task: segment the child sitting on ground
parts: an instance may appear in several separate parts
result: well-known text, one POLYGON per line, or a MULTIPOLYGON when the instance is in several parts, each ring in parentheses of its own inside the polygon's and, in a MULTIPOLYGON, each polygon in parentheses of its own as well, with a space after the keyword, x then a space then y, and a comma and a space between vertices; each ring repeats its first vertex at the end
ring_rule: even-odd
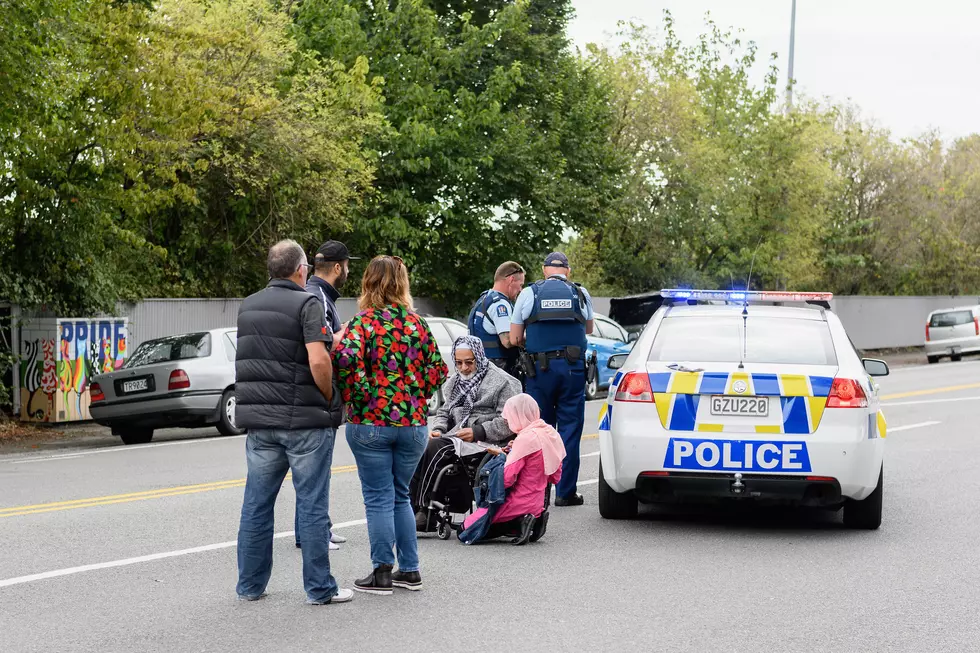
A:
MULTIPOLYGON (((529 394, 519 394, 506 401, 502 413, 511 431, 518 435, 509 445, 504 470, 504 485, 507 489, 506 499, 493 516, 487 533, 481 540, 504 536, 514 536, 513 544, 534 542, 544 535, 548 517, 545 494, 549 484, 557 483, 561 475, 561 465, 565 455, 565 448, 558 432, 541 419, 538 405, 529 394)), ((464 521, 464 530, 485 515, 488 508, 479 508, 464 521)), ((490 449, 497 454, 503 454, 504 450, 490 449)))

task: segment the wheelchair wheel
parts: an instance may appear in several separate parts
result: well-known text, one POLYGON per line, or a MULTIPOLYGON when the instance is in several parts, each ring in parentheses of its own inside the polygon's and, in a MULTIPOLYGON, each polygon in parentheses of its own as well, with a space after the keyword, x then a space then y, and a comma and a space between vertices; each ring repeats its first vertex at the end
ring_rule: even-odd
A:
POLYGON ((451 525, 447 522, 441 522, 437 527, 437 536, 442 540, 447 540, 451 537, 452 531, 451 525))

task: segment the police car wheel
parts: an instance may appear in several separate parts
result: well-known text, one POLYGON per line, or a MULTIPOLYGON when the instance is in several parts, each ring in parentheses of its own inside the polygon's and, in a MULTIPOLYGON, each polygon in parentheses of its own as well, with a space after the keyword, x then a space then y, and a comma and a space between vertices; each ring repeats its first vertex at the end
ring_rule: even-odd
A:
POLYGON ((600 515, 606 519, 630 519, 636 517, 638 510, 638 501, 632 491, 621 493, 616 492, 605 482, 600 458, 598 486, 598 502, 600 515))
POLYGON ((865 500, 857 500, 849 499, 845 502, 843 510, 843 520, 846 527, 855 529, 874 530, 879 528, 882 516, 883 470, 881 470, 876 488, 865 500))

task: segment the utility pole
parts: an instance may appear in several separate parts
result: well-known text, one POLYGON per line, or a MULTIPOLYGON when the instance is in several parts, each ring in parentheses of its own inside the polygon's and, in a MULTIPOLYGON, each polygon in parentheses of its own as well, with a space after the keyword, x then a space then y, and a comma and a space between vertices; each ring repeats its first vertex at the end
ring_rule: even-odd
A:
POLYGON ((792 94, 794 78, 795 33, 796 13, 797 0, 792 0, 791 23, 790 40, 788 64, 788 71, 786 95, 786 109, 787 115, 792 109, 793 99, 792 94))

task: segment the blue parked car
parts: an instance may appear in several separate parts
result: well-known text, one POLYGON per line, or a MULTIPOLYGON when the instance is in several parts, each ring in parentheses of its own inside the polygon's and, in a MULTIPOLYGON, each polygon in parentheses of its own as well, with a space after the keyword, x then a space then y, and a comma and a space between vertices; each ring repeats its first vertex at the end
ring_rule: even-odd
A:
POLYGON ((587 360, 591 360, 593 351, 597 356, 597 364, 588 370, 586 389, 586 395, 589 400, 597 398, 600 391, 608 390, 616 371, 608 368, 607 363, 612 354, 629 353, 638 334, 630 334, 619 324, 604 315, 596 314, 593 334, 588 336, 588 351, 587 360))

